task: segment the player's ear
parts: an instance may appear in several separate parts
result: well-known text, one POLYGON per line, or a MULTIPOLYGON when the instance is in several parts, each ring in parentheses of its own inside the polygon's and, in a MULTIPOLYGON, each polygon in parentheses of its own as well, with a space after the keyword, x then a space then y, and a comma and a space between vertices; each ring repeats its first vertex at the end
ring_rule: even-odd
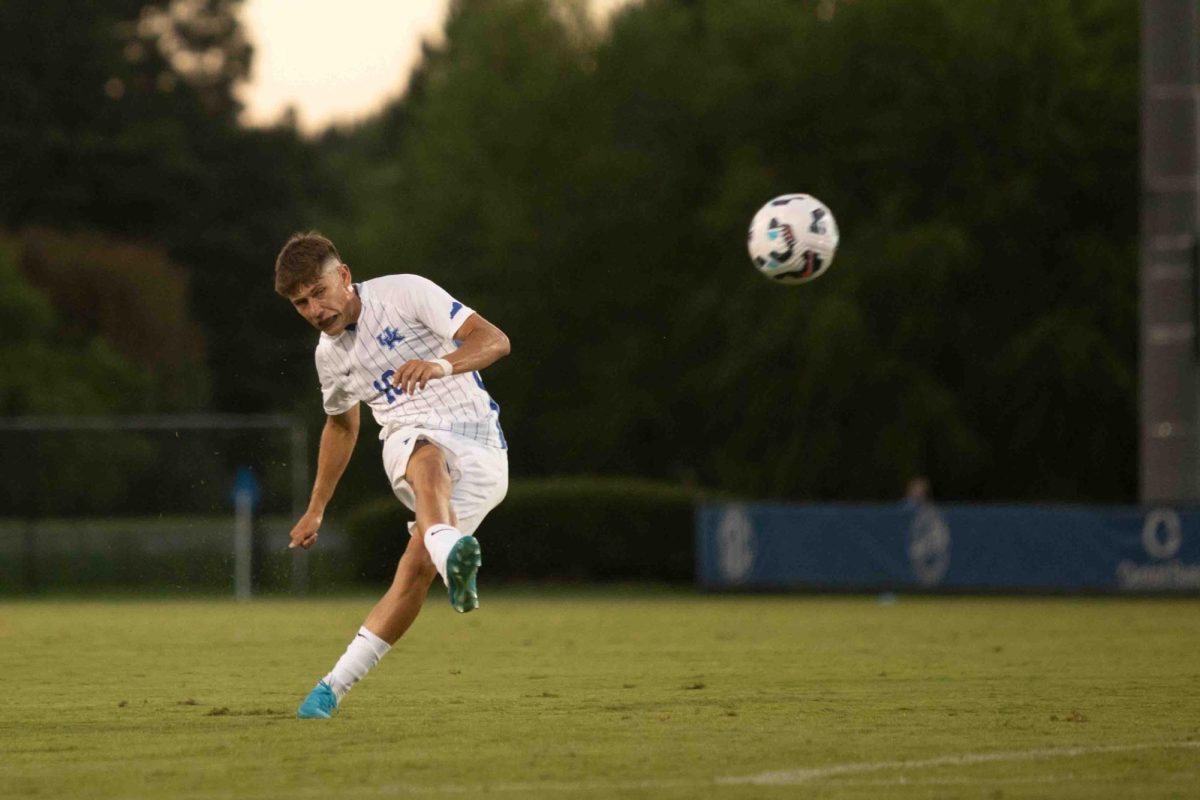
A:
POLYGON ((340 280, 344 288, 349 288, 352 283, 352 278, 349 266, 345 263, 341 263, 338 268, 340 280))

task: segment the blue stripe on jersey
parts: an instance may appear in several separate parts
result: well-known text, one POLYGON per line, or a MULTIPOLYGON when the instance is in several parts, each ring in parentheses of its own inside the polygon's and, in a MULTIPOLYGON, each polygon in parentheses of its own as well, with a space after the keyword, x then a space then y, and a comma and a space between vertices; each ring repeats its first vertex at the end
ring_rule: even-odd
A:
MULTIPOLYGON (((498 404, 488 393, 487 396, 490 409, 497 414, 496 425, 499 438, 501 445, 501 449, 507 449, 506 439, 504 434, 498 417, 500 408, 498 404)), ((487 392, 486 387, 480 374, 477 370, 471 373, 476 383, 483 391, 487 392)))
POLYGON ((493 400, 491 400, 489 395, 489 404, 491 409, 497 413, 496 424, 497 431, 502 449, 507 449, 506 437, 505 436, 498 417, 499 407, 497 403, 493 400))

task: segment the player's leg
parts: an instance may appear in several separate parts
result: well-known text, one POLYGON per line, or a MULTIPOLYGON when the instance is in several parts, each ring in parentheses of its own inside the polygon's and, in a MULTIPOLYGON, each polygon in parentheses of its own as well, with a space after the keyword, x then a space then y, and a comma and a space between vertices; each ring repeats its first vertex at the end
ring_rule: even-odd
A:
MULTIPOLYGON (((443 577, 446 581, 452 606, 460 612, 474 610, 479 604, 476 582, 477 573, 482 563, 479 541, 473 535, 488 512, 502 500, 507 491, 507 454, 505 450, 490 447, 453 434, 440 435, 439 443, 453 459, 455 477, 450 503, 459 517, 453 535, 460 537, 449 552, 443 577)), ((440 541, 443 547, 449 539, 448 532, 431 542, 427 535, 427 545, 433 554, 440 541)))
MULTIPOLYGON (((428 531, 418 523, 399 562, 392 584, 364 621, 364 626, 390 645, 400 639, 417 617, 427 596, 429 587, 438 573, 426 547, 424 534, 428 531)), ((457 525, 457 516, 451 510, 448 515, 448 523, 433 523, 452 528, 457 525)), ((418 509, 423 504, 418 500, 418 509)))
POLYGON ((369 614, 345 652, 332 669, 312 691, 300 708, 299 715, 303 718, 330 717, 346 693, 371 670, 413 623, 421 610, 429 588, 437 574, 420 534, 410 537, 407 547, 399 562, 391 585, 369 614))
POLYGON ((313 689, 297 711, 300 718, 326 718, 332 715, 347 692, 372 669, 411 625, 421 610, 430 585, 438 572, 426 548, 424 535, 431 528, 444 528, 457 532, 452 526, 458 521, 450 507, 451 486, 446 462, 439 448, 422 440, 411 451, 411 455, 402 453, 397 457, 408 460, 403 477, 412 493, 417 519, 415 535, 411 536, 399 563, 391 585, 369 614, 345 652, 332 669, 313 689))
POLYGON ((434 577, 440 571, 450 590, 450 599, 457 611, 468 611, 478 606, 475 578, 481 560, 477 539, 458 530, 459 519, 451 505, 453 498, 466 509, 465 528, 472 533, 489 509, 500 501, 507 487, 507 462, 503 453, 485 460, 474 454, 456 460, 462 474, 457 487, 452 487, 445 455, 438 446, 422 440, 409 452, 397 449, 388 470, 394 473, 403 465, 403 490, 396 493, 417 513, 416 525, 389 589, 372 610, 343 656, 300 706, 300 718, 325 718, 334 714, 342 697, 372 668, 411 625, 419 613, 434 577))
POLYGON ((429 441, 422 441, 414 450, 407 463, 405 479, 415 498, 416 528, 434 568, 447 585, 451 604, 459 612, 471 611, 479 605, 475 588, 475 576, 481 561, 479 542, 458 529, 451 503, 453 488, 446 454, 439 445, 429 441))

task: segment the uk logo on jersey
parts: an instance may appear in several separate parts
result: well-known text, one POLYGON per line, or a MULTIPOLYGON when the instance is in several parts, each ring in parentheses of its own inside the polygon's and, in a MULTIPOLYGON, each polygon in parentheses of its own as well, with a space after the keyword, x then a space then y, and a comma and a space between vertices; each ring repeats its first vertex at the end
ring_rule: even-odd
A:
POLYGON ((458 312, 462 309, 463 306, 464 305, 457 301, 453 301, 451 307, 450 314, 450 318, 453 319, 458 312))
POLYGON ((397 343, 405 339, 405 336, 400 334, 396 329, 387 326, 382 334, 379 334, 376 338, 380 345, 390 350, 394 350, 397 343))

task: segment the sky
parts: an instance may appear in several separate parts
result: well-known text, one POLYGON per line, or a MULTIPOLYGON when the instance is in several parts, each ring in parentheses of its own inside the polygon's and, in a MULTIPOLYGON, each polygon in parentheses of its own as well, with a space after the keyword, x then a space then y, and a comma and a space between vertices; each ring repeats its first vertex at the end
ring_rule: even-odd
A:
MULTIPOLYGON (((410 70, 419 56, 422 38, 438 39, 450 0, 341 0, 337 4, 322 0, 244 0, 240 18, 255 48, 250 81, 240 94, 246 108, 242 119, 250 126, 275 123, 289 106, 296 107, 300 129, 311 132, 332 124, 359 121, 404 90, 410 70)), ((591 0, 592 7, 602 14, 631 0, 591 0)))

